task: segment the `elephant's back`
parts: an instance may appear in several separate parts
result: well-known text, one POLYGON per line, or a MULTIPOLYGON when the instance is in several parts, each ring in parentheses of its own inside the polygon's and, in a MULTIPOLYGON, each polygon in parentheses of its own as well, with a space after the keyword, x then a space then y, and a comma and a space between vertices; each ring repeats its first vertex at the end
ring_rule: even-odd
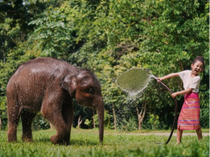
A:
POLYGON ((15 73, 17 74, 21 71, 25 72, 26 71, 34 74, 43 73, 50 75, 51 74, 56 73, 57 75, 59 74, 58 71, 63 74, 65 72, 72 73, 70 72, 75 72, 78 70, 75 67, 67 63, 67 62, 55 59, 46 57, 42 57, 40 58, 34 59, 26 62, 21 65, 17 70, 15 73))
POLYGON ((77 71, 77 69, 73 66, 64 61, 59 60, 51 58, 46 57, 42 57, 40 58, 34 59, 26 62, 19 66, 19 67, 16 71, 11 78, 11 79, 14 78, 15 80, 22 79, 20 80, 31 79, 35 79, 35 78, 39 80, 40 78, 43 82, 45 79, 49 81, 56 78, 61 77, 66 74, 72 73, 76 73, 77 71))
POLYGON ((52 86, 59 86, 59 81, 63 79, 63 77, 71 73, 77 73, 78 69, 64 61, 46 57, 43 57, 35 59, 26 62, 19 66, 19 67, 12 76, 9 81, 7 85, 7 91, 12 91, 17 90, 22 92, 23 93, 28 92, 25 90, 29 89, 34 91, 33 92, 45 91, 47 87, 52 86))

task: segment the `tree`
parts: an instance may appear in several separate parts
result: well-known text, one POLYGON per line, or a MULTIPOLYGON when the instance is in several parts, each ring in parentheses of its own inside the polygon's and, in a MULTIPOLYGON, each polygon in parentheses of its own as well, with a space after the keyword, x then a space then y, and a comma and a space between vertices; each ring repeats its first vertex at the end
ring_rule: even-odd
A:
MULTIPOLYGON (((60 1, 51 0, 47 1, 39 1, 33 0, 27 1, 15 0, 13 1, 3 1, 0 5, 0 43, 1 50, 0 56, 1 60, 0 67, 0 109, 6 110, 6 97, 5 93, 7 81, 18 66, 25 61, 42 56, 48 56, 56 58, 63 59, 76 66, 90 69, 94 72, 101 83, 104 100, 105 108, 108 112, 113 114, 113 118, 110 116, 113 121, 114 128, 120 125, 120 121, 123 119, 130 122, 139 120, 139 127, 145 128, 151 117, 150 115, 158 116, 159 126, 165 129, 170 128, 174 112, 174 102, 167 90, 155 81, 151 81, 145 91, 144 97, 139 97, 140 101, 132 102, 127 99, 128 95, 119 88, 115 82, 116 78, 129 69, 135 67, 149 69, 151 73, 158 77, 173 72, 177 72, 186 69, 190 69, 190 65, 193 59, 198 55, 203 55, 207 64, 209 59, 208 44, 208 13, 209 5, 206 0, 191 1, 189 0, 175 0, 171 1, 167 0, 117 0, 88 1, 84 0, 60 1), (140 114, 140 110, 146 108, 143 122, 140 114), (9 10, 15 11, 15 15, 9 13, 9 10), (5 9, 1 6, 9 7, 10 9, 5 9), (17 15, 18 11, 22 13, 17 15)), ((201 108, 201 119, 208 120, 209 71, 209 65, 206 64, 205 71, 201 76, 202 79, 200 88, 201 108)), ((76 126, 79 115, 86 119, 91 120, 93 116, 91 110, 79 108, 75 102, 75 113, 74 126, 76 126)), ((182 90, 182 81, 178 78, 174 78, 163 82, 173 91, 182 90)), ((177 97, 179 107, 182 103, 183 97, 177 97)), ((82 122, 80 127, 87 127, 82 122)), ((209 126, 206 122, 201 124, 205 126, 209 126)))

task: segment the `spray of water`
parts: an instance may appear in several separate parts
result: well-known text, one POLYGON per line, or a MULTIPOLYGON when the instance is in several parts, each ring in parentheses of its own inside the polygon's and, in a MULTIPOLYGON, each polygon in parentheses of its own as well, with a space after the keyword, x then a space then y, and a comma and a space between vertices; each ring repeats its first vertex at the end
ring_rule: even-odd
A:
POLYGON ((152 77, 155 77, 149 71, 138 68, 132 68, 117 78, 116 82, 119 87, 124 91, 128 93, 131 96, 129 97, 134 97, 138 95, 141 95, 144 90, 148 85, 152 77))
MULTIPOLYGON (((126 72, 119 77, 117 78, 116 82, 119 87, 126 92, 129 93, 130 97, 135 97, 144 91, 144 90, 148 85, 152 77, 156 79, 157 81, 157 78, 148 71, 138 68, 135 68, 131 69, 126 72)), ((174 130, 177 117, 177 101, 175 97, 175 115, 173 124, 172 129, 172 130, 168 139, 166 143, 167 144, 170 140, 174 130)), ((164 87, 168 89, 168 90, 172 95, 172 92, 164 83, 159 80, 159 81, 164 87)))

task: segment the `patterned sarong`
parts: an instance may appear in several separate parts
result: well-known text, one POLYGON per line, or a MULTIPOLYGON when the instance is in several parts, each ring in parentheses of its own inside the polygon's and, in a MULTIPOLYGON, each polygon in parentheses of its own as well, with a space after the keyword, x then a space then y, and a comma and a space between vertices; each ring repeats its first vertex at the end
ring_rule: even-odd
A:
POLYGON ((200 118, 200 102, 198 93, 193 93, 189 94, 185 94, 185 100, 183 105, 179 116, 178 121, 177 129, 180 130, 199 130, 201 128, 199 120, 200 118))

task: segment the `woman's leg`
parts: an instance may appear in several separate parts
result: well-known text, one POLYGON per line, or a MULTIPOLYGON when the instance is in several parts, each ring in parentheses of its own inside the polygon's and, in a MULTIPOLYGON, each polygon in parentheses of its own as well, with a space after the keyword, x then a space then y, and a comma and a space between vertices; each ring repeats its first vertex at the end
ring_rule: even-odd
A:
POLYGON ((183 130, 181 130, 177 129, 177 144, 181 143, 181 141, 183 130))
POLYGON ((198 138, 198 140, 201 140, 202 138, 202 131, 203 130, 200 129, 196 130, 196 131, 198 138))

